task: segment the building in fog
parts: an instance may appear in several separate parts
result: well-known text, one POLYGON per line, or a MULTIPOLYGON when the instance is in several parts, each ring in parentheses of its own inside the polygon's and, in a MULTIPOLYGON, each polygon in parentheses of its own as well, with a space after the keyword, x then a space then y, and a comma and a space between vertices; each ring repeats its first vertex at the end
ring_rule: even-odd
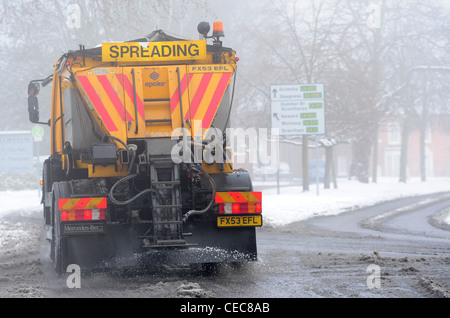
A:
MULTIPOLYGON (((430 116, 425 132, 425 169, 427 177, 450 177, 450 116, 436 116, 430 116)), ((386 122, 380 128, 378 143, 378 170, 380 176, 393 177, 398 177, 400 170, 400 162, 403 122, 399 119, 386 122)), ((420 158, 420 129, 414 126, 409 133, 407 164, 407 177, 421 177, 420 169, 421 165, 420 158)))
MULTIPOLYGON (((425 170, 427 178, 438 177, 450 177, 450 116, 437 115, 430 115, 425 132, 425 170)), ((402 141, 403 120, 398 118, 383 123, 379 129, 377 163, 373 159, 373 147, 370 155, 369 182, 373 177, 373 165, 377 164, 377 177, 400 178, 400 164, 402 141)), ((280 180, 288 181, 292 184, 301 185, 302 175, 302 150, 301 139, 297 137, 290 140, 285 139, 279 144, 280 162, 280 180)), ((406 170, 407 178, 417 178, 421 176, 420 135, 420 129, 417 125, 411 128, 408 140, 406 170)), ((351 165, 354 160, 352 143, 340 143, 333 146, 333 162, 337 178, 351 178, 351 165)), ((237 164, 236 167, 247 169, 252 175, 255 181, 276 181, 277 166, 271 165, 263 165, 259 163, 250 164, 246 160, 246 164, 237 164)), ((312 136, 309 147, 309 165, 316 161, 316 153, 312 136)), ((325 149, 322 145, 317 152, 318 161, 324 168, 325 162, 325 149)), ((311 166, 309 170, 311 183, 315 182, 311 175, 311 166)))

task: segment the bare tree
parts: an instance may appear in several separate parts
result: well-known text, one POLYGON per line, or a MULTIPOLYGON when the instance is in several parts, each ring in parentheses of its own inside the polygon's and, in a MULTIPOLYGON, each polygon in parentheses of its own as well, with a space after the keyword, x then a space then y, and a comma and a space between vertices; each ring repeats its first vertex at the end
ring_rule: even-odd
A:
MULTIPOLYGON (((277 1, 262 1, 257 21, 245 27, 251 43, 246 43, 256 52, 252 65, 253 70, 245 83, 249 89, 245 91, 252 93, 242 97, 245 101, 242 105, 258 104, 262 106, 263 113, 270 114, 270 84, 278 83, 285 84, 302 84, 323 81, 325 72, 331 61, 331 54, 332 49, 330 45, 334 34, 335 21, 340 16, 334 1, 314 1, 281 0, 277 1), (267 21, 271 22, 268 26, 267 21)), ((309 136, 296 136, 302 139, 302 163, 303 191, 309 191, 308 162, 308 156, 309 136)), ((266 115, 262 124, 267 128, 270 124, 270 116, 266 115)))
POLYGON ((409 134, 414 128, 418 128, 421 136, 420 141, 421 175, 422 181, 426 181, 425 172, 425 138, 426 128, 429 124, 428 113, 445 112, 446 103, 442 100, 449 100, 444 87, 449 80, 444 73, 448 73, 444 67, 448 61, 448 31, 443 28, 449 19, 449 14, 433 1, 423 1, 404 4, 391 8, 390 23, 391 36, 395 41, 395 46, 390 53, 390 65, 397 66, 398 71, 394 73, 389 83, 393 86, 404 87, 400 92, 401 98, 391 105, 390 114, 399 115, 403 119, 402 132, 399 182, 406 182, 407 178, 409 134), (445 105, 439 109, 438 105, 445 105), (432 94, 431 86, 434 86, 432 94))
MULTIPOLYGON (((5 129, 24 129, 30 125, 24 112, 26 101, 26 86, 31 79, 40 78, 50 74, 55 60, 65 52, 78 49, 80 43, 90 48, 106 41, 116 41, 129 40, 142 37, 150 33, 158 27, 163 28, 168 32, 187 31, 186 24, 190 26, 189 35, 197 35, 196 26, 200 17, 199 9, 203 12, 209 12, 208 4, 203 0, 173 0, 169 2, 162 0, 145 1, 141 0, 34 0, 12 1, 5 0, 0 2, 0 26, 2 33, 0 40, 0 74, 2 81, 0 88, 0 95, 4 101, 0 106, 3 115, 0 119, 0 128, 5 129), (70 7, 75 5, 79 10, 79 25, 70 25, 70 7)), ((41 97, 41 110, 45 114, 48 103, 41 97)))
MULTIPOLYGON (((412 2, 403 2, 384 0, 378 4, 379 18, 379 26, 369 27, 367 22, 369 2, 349 0, 341 3, 341 10, 346 18, 339 31, 340 37, 336 44, 336 64, 330 75, 333 79, 335 99, 330 114, 333 118, 331 123, 341 126, 341 135, 351 139, 353 144, 354 164, 357 168, 359 181, 368 182, 369 154, 373 149, 373 181, 376 181, 378 127, 382 121, 393 116, 401 116, 403 120, 401 167, 400 181, 406 180, 406 165, 408 136, 417 115, 417 86, 413 87, 414 80, 410 75, 412 68, 421 62, 429 65, 435 63, 442 64, 437 57, 449 52, 443 48, 448 41, 448 32, 442 32, 442 25, 448 25, 448 13, 446 18, 441 7, 432 1, 412 2), (403 88, 393 90, 397 87, 403 88)), ((422 115, 422 123, 426 120, 422 115)))

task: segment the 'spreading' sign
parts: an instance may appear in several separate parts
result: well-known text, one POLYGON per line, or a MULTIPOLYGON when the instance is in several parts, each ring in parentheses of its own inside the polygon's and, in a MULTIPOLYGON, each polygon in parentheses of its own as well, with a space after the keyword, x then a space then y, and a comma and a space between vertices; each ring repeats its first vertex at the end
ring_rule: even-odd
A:
POLYGON ((304 135, 325 134, 325 128, 324 93, 324 84, 294 84, 290 85, 271 85, 272 128, 278 128, 280 135, 304 135))
POLYGON ((128 42, 106 43, 102 43, 102 61, 109 62, 133 62, 156 61, 194 60, 201 60, 206 58, 206 41, 202 40, 197 41, 177 41, 155 42, 128 42))

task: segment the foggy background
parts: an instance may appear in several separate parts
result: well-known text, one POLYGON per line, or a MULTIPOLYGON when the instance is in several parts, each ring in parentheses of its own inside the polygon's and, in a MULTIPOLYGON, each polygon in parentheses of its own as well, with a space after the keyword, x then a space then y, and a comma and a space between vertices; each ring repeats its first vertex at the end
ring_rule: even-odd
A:
MULTIPOLYGON (((450 87, 450 4, 445 0, 402 1, 398 0, 364 1, 358 0, 242 0, 155 0, 151 1, 97 0, 1 0, 0 5, 0 110, 0 131, 30 131, 34 125, 28 121, 27 104, 27 87, 30 80, 44 78, 51 74, 55 61, 65 52, 78 49, 80 43, 89 48, 108 41, 124 41, 140 38, 160 28, 170 35, 194 40, 198 40, 197 25, 200 21, 223 21, 225 36, 222 40, 224 46, 233 48, 239 57, 236 88, 231 121, 233 127, 271 128, 270 85, 277 84, 325 83, 326 135, 320 138, 334 142, 329 151, 322 147, 320 158, 329 158, 334 148, 345 144, 346 168, 355 162, 360 169, 356 176, 361 182, 376 181, 379 153, 378 144, 385 124, 394 119, 398 122, 400 136, 398 167, 394 172, 405 183, 409 174, 407 155, 414 145, 409 143, 411 134, 418 132, 417 147, 425 157, 425 136, 430 123, 433 129, 443 136, 439 150, 444 162, 442 176, 449 176, 450 87), (72 21, 73 3, 79 8, 79 26, 72 21)), ((293 136, 282 138, 281 160, 288 163, 289 174, 301 177, 301 146, 307 143, 314 146, 314 139, 293 136)), ((42 89, 39 95, 41 122, 49 118, 51 85, 42 89)), ((44 126, 44 138, 39 147, 39 154, 48 154, 50 133, 48 126, 44 126)), ((425 179, 425 169, 420 175, 425 179)))

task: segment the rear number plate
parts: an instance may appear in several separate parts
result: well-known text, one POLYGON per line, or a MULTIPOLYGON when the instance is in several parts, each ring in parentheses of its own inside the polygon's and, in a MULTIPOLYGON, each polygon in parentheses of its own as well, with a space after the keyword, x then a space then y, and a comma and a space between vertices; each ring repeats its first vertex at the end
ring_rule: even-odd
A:
POLYGON ((217 221, 217 226, 220 227, 253 227, 257 226, 258 227, 262 226, 262 216, 260 215, 234 215, 232 216, 218 216, 217 221))

